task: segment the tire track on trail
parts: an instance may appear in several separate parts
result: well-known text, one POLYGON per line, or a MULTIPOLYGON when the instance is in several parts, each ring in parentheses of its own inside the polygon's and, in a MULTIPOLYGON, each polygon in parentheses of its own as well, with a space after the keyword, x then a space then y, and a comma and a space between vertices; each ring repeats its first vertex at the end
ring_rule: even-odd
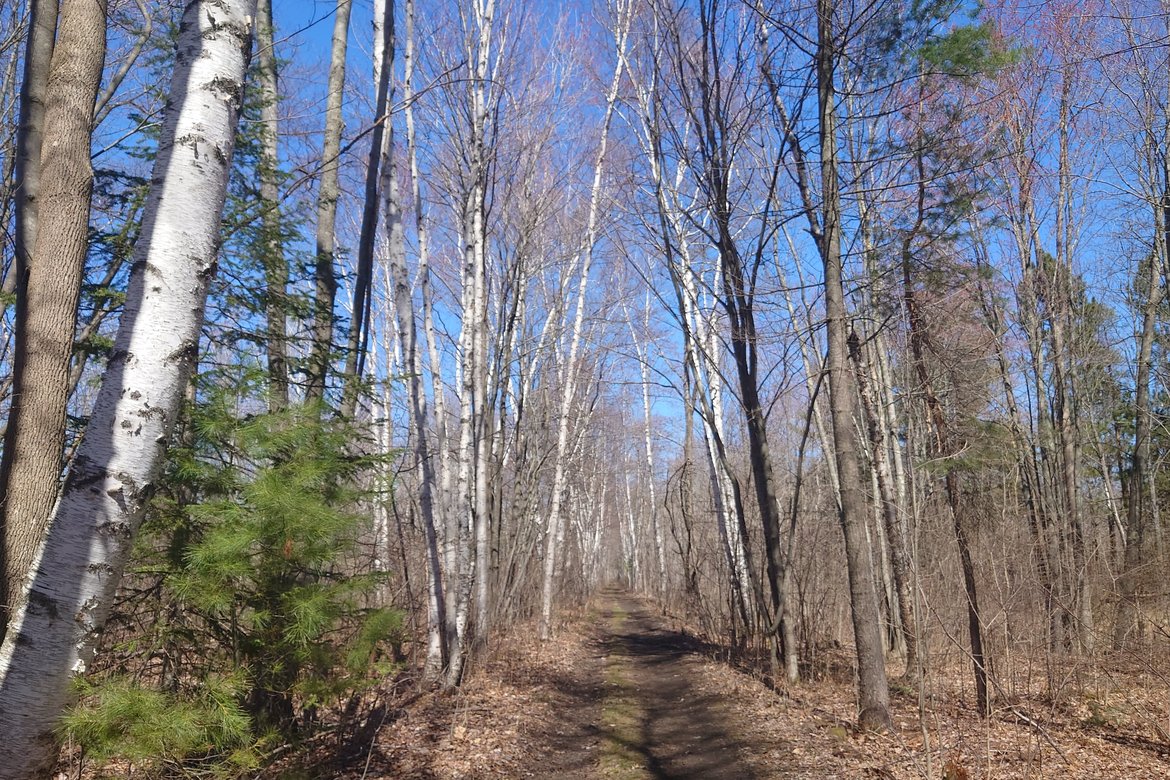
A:
POLYGON ((694 656, 701 648, 693 638, 665 627, 644 602, 616 590, 604 593, 598 609, 602 619, 601 638, 606 654, 604 665, 604 692, 598 729, 602 741, 596 775, 607 780, 685 780, 702 778, 716 780, 748 779, 755 777, 740 759, 738 741, 726 731, 722 697, 700 693, 690 681, 701 672, 694 656))

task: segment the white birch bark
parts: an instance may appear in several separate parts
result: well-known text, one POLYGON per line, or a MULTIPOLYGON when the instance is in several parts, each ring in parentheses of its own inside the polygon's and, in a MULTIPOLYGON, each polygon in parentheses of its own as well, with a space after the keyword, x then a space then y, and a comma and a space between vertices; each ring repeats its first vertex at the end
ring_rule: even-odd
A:
MULTIPOLYGON (((668 254, 678 305, 677 315, 683 332, 684 363, 689 365, 698 390, 699 410, 718 532, 733 593, 744 618, 754 613, 751 584, 753 584, 747 552, 739 527, 733 477, 723 443, 722 379, 718 363, 719 347, 714 328, 701 312, 687 235, 683 222, 680 193, 683 183, 683 166, 678 166, 669 199, 660 157, 660 135, 656 118, 657 78, 652 72, 647 83, 634 82, 642 130, 639 141, 648 165, 660 215, 660 228, 667 246, 677 250, 668 254)), ((656 32, 653 45, 659 45, 656 32)))
POLYGON ((386 126, 386 150, 382 165, 385 221, 388 245, 387 257, 397 335, 408 386, 408 401, 411 413, 415 457, 419 468, 418 498, 426 548, 427 600, 427 649, 424 673, 425 679, 435 679, 442 669, 446 654, 441 617, 446 609, 433 498, 436 480, 428 427, 428 415, 421 360, 418 345, 415 311, 406 260, 406 251, 399 192, 398 165, 395 153, 395 128, 392 118, 386 126))
MULTIPOLYGON (((415 94, 413 84, 416 59, 414 37, 414 0, 405 0, 405 15, 406 37, 404 48, 404 70, 403 91, 404 115, 407 131, 407 147, 414 207, 418 264, 417 271, 422 310, 423 326, 427 347, 428 366, 430 371, 434 430, 434 446, 431 452, 437 476, 437 514, 441 519, 448 514, 450 490, 446 403, 439 349, 434 323, 429 260, 429 228, 422 191, 414 113, 415 94)), ((441 523, 438 530, 444 530, 441 523)))
POLYGON ((455 535, 454 576, 449 572, 448 594, 455 594, 453 608, 449 606, 449 660, 446 683, 453 686, 460 682, 468 644, 468 628, 475 589, 477 618, 486 624, 487 539, 485 438, 486 352, 487 301, 485 233, 485 203, 488 173, 486 142, 489 95, 488 88, 495 6, 494 0, 476 0, 472 4, 472 26, 467 33, 466 52, 469 69, 468 90, 470 121, 467 143, 469 189, 464 195, 462 219, 463 254, 461 307, 462 317, 458 351, 458 366, 460 397, 460 428, 457 473, 457 499, 460 508, 452 512, 451 530, 455 535))
POLYGON ((565 466, 564 459, 568 441, 570 414, 576 390, 576 363, 579 352, 586 299, 597 231, 597 216, 600 201, 602 177, 610 127, 625 64, 625 53, 629 26, 630 6, 628 1, 614 3, 618 26, 615 36, 617 55, 613 76, 607 94, 598 150, 595 161, 585 236, 579 254, 582 260, 580 269, 573 326, 559 413, 556 457, 546 536, 539 635, 542 640, 550 639, 553 591, 558 552, 564 536, 561 514, 562 494, 564 490, 565 466))
POLYGON ((488 405, 489 368, 487 356, 488 306, 486 227, 487 152, 486 148, 488 115, 495 102, 495 88, 492 84, 492 69, 488 68, 492 53, 495 0, 481 0, 476 6, 476 23, 480 35, 472 104, 477 125, 478 163, 482 171, 477 196, 474 249, 476 254, 475 300, 474 315, 477 323, 473 333, 475 377, 475 412, 474 489, 475 501, 473 507, 475 542, 475 613, 477 642, 486 643, 490 628, 490 523, 487 479, 489 448, 488 441, 492 431, 488 429, 491 414, 488 405))
POLYGON ((624 523, 620 522, 619 514, 620 533, 623 553, 623 567, 628 567, 628 584, 631 589, 639 587, 642 583, 642 579, 639 544, 638 523, 634 507, 629 475, 636 472, 631 463, 627 464, 626 473, 621 476, 624 488, 626 507, 624 523))
MULTIPOLYGON (((644 453, 646 468, 649 517, 656 555, 658 576, 656 586, 657 594, 665 597, 666 589, 665 549, 661 526, 659 522, 656 489, 654 474, 654 462, 652 438, 652 423, 650 395, 650 350, 648 344, 643 344, 631 319, 630 323, 631 333, 641 370, 641 391, 643 406, 644 453)), ((643 326, 644 332, 649 334, 650 324, 650 293, 647 289, 643 326)))
POLYGON ((0 727, 6 738, 0 745, 0 778, 23 778, 34 774, 54 758, 53 726, 69 699, 71 676, 84 670, 109 611, 116 588, 163 461, 164 449, 181 405, 189 373, 194 363, 209 281, 214 274, 221 216, 255 13, 255 0, 211 0, 190 3, 184 13, 172 88, 141 233, 133 254, 133 273, 114 349, 84 438, 58 504, 28 588, 26 605, 14 618, 0 654, 0 727))

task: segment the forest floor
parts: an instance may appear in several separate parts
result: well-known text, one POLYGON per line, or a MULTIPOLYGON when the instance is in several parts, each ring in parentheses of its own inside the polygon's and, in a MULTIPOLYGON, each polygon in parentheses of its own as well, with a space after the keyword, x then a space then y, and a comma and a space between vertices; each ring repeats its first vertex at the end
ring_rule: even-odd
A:
POLYGON ((362 780, 378 778, 447 779, 543 778, 637 780, 675 778, 777 778, 938 778, 954 780, 981 778, 1170 778, 1170 740, 1162 728, 1170 698, 1163 681, 1116 676, 1108 698, 1097 684, 1094 694, 1070 695, 1058 706, 1027 695, 1004 697, 990 720, 976 718, 956 673, 954 688, 939 684, 927 699, 896 683, 892 709, 896 729, 886 734, 856 733, 851 719, 855 711, 851 680, 837 676, 779 691, 718 659, 722 654, 666 620, 651 602, 609 590, 583 611, 565 616, 555 639, 539 644, 533 631, 516 631, 502 640, 456 694, 423 694, 387 711, 343 771, 320 769, 311 776, 362 780))

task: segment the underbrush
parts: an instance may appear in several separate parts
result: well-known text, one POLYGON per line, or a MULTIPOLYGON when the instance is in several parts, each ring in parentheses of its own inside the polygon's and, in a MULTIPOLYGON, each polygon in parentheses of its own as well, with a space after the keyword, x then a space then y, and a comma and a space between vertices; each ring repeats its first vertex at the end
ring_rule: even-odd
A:
POLYGON ((71 775, 162 778, 195 777, 232 778, 254 773, 328 734, 344 734, 363 722, 373 688, 403 670, 405 629, 402 612, 382 605, 378 596, 385 574, 354 567, 355 547, 370 533, 369 508, 384 497, 388 486, 379 482, 381 458, 354 451, 361 434, 345 422, 324 417, 313 407, 295 407, 279 413, 239 416, 228 396, 212 389, 193 413, 180 446, 173 450, 163 484, 150 507, 95 669, 78 684, 78 702, 66 715, 60 726, 71 775))

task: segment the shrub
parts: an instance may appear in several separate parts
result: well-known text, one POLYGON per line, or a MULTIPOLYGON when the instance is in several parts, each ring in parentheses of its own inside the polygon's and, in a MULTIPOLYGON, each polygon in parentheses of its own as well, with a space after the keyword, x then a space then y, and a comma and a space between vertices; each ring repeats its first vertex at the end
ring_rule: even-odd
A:
MULTIPOLYGON (((322 417, 313 407, 295 407, 279 413, 238 416, 227 396, 211 392, 191 413, 185 444, 173 450, 165 480, 143 528, 129 582, 138 582, 137 592, 150 594, 155 612, 168 614, 167 620, 139 620, 153 635, 132 634, 123 644, 130 658, 119 672, 86 684, 80 704, 70 712, 62 727, 96 760, 120 759, 153 765, 199 761, 229 775, 256 762, 266 740, 293 738, 308 728, 306 713, 360 691, 389 667, 387 649, 402 643, 402 613, 373 603, 380 575, 353 564, 355 548, 370 523, 358 509, 372 499, 373 474, 385 457, 355 453, 361 436, 351 423, 322 417), (166 660, 144 669, 143 655, 166 660)), ((125 609, 143 609, 143 604, 124 600, 125 609)))

